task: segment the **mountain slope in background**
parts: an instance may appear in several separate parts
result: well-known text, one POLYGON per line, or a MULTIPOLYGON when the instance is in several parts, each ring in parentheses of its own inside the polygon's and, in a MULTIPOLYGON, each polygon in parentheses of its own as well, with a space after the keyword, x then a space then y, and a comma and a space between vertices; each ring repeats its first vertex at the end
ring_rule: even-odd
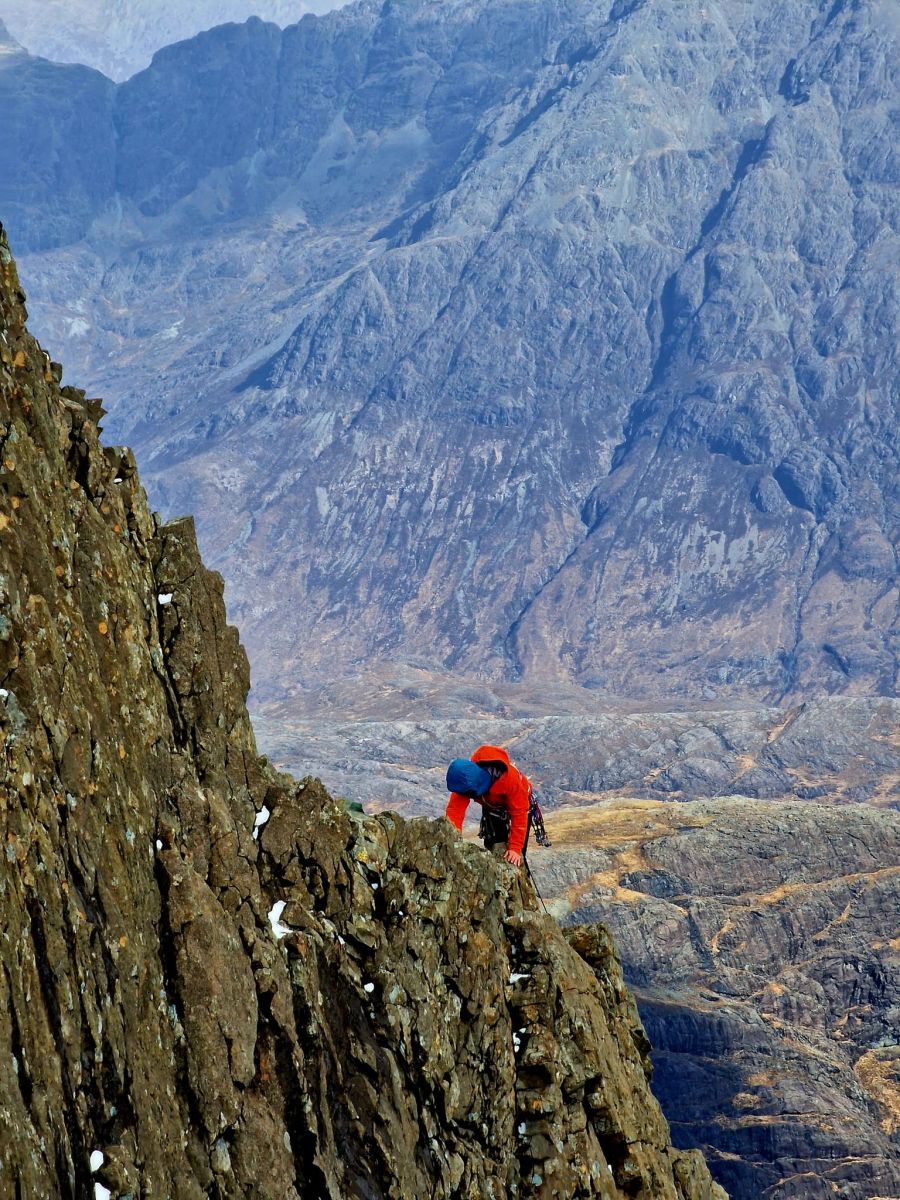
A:
MULTIPOLYGON (((65 136, 65 151, 49 160, 28 151, 37 134, 57 146, 63 113, 29 102, 29 72, 61 69, 14 61, 0 77, 2 108, 12 114, 0 144, 23 167, 0 186, 0 204, 21 247, 39 321, 88 383, 114 399, 113 429, 136 446, 157 502, 168 511, 201 508, 201 536, 246 631, 262 699, 284 699, 317 674, 330 680, 399 660, 487 679, 517 679, 535 687, 575 684, 631 697, 798 699, 817 692, 893 693, 897 680, 898 574, 897 266, 896 7, 874 0, 787 6, 773 1, 594 5, 582 0, 444 0, 440 3, 361 3, 281 32, 258 21, 218 29, 159 54, 150 70, 90 105, 97 118, 65 136), (114 170, 98 179, 84 148, 112 140, 114 170), (58 175, 74 200, 60 213, 58 175)), ((102 85, 71 73, 64 87, 84 97, 102 85)))
POLYGON ((296 22, 305 12, 319 13, 338 7, 348 0, 191 0, 190 4, 180 0, 0 0, 0 16, 14 37, 33 54, 64 63, 80 63, 91 67, 116 80, 124 80, 147 66, 156 50, 211 27, 256 16, 282 25, 296 22))

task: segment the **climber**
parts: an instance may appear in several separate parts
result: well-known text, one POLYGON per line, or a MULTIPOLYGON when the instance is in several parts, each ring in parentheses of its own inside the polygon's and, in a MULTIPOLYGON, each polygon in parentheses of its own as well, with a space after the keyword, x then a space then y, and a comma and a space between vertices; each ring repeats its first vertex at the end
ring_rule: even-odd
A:
POLYGON ((455 759, 447 771, 447 788, 451 792, 445 816, 461 831, 465 814, 471 799, 482 806, 480 834, 486 849, 502 843, 506 844, 505 861, 517 866, 522 865, 531 827, 532 786, 529 780, 513 766, 506 751, 499 747, 487 745, 478 748, 470 759, 455 759))

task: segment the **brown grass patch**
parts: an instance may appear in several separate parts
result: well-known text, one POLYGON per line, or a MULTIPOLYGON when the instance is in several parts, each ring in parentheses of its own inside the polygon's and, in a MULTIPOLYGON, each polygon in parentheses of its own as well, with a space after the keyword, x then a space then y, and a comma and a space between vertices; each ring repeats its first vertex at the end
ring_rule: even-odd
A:
POLYGON ((863 1055, 854 1066, 854 1072, 865 1089, 885 1114, 881 1122, 882 1129, 890 1136, 900 1131, 900 1047, 888 1047, 870 1051, 863 1055))
POLYGON ((552 834, 557 845, 568 848, 593 848, 611 850, 643 845, 686 828, 702 828, 711 823, 712 817, 689 813, 683 805, 653 800, 627 799, 620 802, 609 801, 588 805, 575 805, 558 809, 552 813, 552 834))
POLYGON ((684 806, 668 802, 630 798, 622 801, 605 800, 599 803, 560 808, 553 812, 550 832, 557 849, 592 849, 605 852, 612 860, 609 866, 569 889, 566 895, 571 906, 576 908, 586 895, 598 888, 606 889, 616 900, 632 903, 648 899, 643 893, 621 886, 620 879, 634 872, 651 872, 659 867, 652 859, 652 843, 683 829, 703 828, 714 818, 687 813, 684 806))
MULTIPOLYGON (((890 867, 868 872, 859 872, 818 881, 806 881, 794 884, 784 884, 756 897, 755 903, 764 906, 770 906, 790 897, 826 890, 840 884, 848 886, 859 882, 886 878, 900 874, 900 867, 890 867)), ((850 912, 846 910, 835 923, 840 923, 846 920, 850 912)))

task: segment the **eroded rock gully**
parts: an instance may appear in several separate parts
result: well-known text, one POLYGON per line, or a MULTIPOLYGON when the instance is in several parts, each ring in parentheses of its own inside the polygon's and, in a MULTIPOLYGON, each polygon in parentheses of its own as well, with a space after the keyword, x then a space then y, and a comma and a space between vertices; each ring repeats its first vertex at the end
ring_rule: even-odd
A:
POLYGON ((647 1084, 647 1046, 608 937, 600 928, 577 931, 568 943, 515 872, 460 841, 447 824, 350 815, 314 781, 297 784, 259 759, 245 706, 249 670, 236 633, 226 625, 221 582, 202 566, 189 519, 162 525, 149 510, 129 452, 99 443, 100 405, 60 383, 61 373, 26 331, 24 301, 5 239, 0 232, 0 752, 2 963, 0 978, 0 1197, 90 1197, 98 1180, 117 1197, 425 1197, 589 1196, 700 1200, 722 1197, 698 1154, 677 1152, 647 1084), (279 899, 285 936, 276 941, 268 916, 279 899))

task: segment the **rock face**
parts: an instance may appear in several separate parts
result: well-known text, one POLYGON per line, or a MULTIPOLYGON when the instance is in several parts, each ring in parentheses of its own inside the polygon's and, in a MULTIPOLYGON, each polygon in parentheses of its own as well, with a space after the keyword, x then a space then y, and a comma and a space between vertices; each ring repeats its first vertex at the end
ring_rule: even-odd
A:
POLYGON ((828 809, 814 803, 773 803, 729 798, 684 804, 623 800, 556 812, 550 822, 555 847, 531 856, 541 888, 559 917, 575 921, 602 920, 610 926, 654 1047, 654 1087, 672 1121, 675 1140, 703 1147, 714 1173, 735 1200, 842 1197, 855 1200, 900 1196, 900 866, 900 815, 861 806, 828 809))
POLYGON ((189 519, 163 524, 149 511, 130 452, 98 442, 99 403, 60 383, 61 372, 26 332, 24 303, 5 238, 0 232, 0 789, 4 847, 0 883, 4 951, 0 987, 0 1196, 83 1198, 98 1180, 115 1195, 270 1198, 587 1196, 722 1200, 699 1155, 672 1150, 665 1121, 647 1086, 647 1045, 605 932, 578 930, 567 943, 519 873, 460 841, 448 824, 351 815, 312 781, 297 785, 258 758, 246 709, 247 663, 234 630, 225 625, 221 580, 203 568, 189 519))
MULTIPOLYGON (((4 206, 22 247, 47 249, 27 262, 47 329, 85 376, 115 399, 114 429, 137 445, 158 502, 170 512, 202 507, 201 536, 245 627, 262 700, 289 696, 301 677, 352 678, 379 661, 413 662, 481 678, 579 684, 624 697, 796 701, 818 693, 891 694, 897 689, 897 374, 895 73, 898 21, 890 3, 821 0, 789 9, 776 0, 596 4, 587 0, 420 0, 358 4, 280 31, 259 22, 223 28, 161 53, 82 134, 64 140, 72 155, 115 133, 115 178, 95 178, 91 154, 69 221, 88 235, 74 246, 56 218, 40 236, 35 155, 22 154, 4 206)), ((56 120, 30 103, 17 67, 0 78, 3 107, 36 129, 56 120)))
POLYGON ((209 28, 255 16, 282 24, 295 22, 304 12, 321 12, 341 6, 347 0, 194 0, 188 5, 176 0, 1 0, 0 13, 18 40, 34 55, 65 63, 83 63, 115 80, 124 80, 147 66, 156 50, 209 28))

